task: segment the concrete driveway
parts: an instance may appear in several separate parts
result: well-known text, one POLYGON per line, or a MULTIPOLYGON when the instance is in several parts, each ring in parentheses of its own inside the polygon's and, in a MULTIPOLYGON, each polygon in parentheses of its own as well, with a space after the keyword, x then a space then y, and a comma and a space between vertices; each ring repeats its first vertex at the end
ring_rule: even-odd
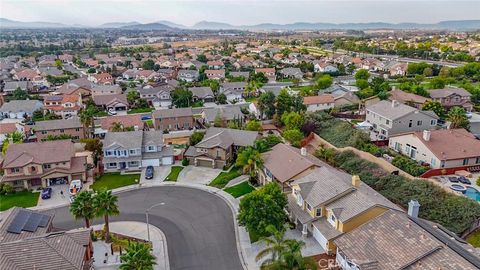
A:
POLYGON ((42 199, 39 195, 39 200, 37 206, 39 206, 52 207, 61 205, 65 203, 69 203, 69 197, 70 197, 68 189, 70 185, 54 185, 50 186, 52 189, 52 194, 50 199, 46 199, 46 200, 42 199), (61 191, 63 191, 63 195, 62 196, 61 191))
POLYGON ((178 177, 177 182, 189 183, 202 184, 207 184, 211 182, 222 170, 205 167, 187 166, 180 173, 178 177))
POLYGON ((162 166, 154 167, 154 175, 153 179, 145 179, 145 174, 146 168, 143 168, 141 173, 140 182, 141 183, 158 183, 163 182, 166 177, 170 172, 171 170, 171 166, 169 165, 167 166, 162 166))

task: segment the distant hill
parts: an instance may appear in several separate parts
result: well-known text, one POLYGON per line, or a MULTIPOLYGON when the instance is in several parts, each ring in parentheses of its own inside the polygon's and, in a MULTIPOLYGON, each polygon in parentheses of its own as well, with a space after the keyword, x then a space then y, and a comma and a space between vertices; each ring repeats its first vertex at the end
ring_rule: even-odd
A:
POLYGON ((127 26, 136 25, 141 24, 141 23, 134 21, 130 22, 111 22, 102 24, 96 27, 101 28, 119 28, 127 26))
POLYGON ((120 27, 122 29, 126 29, 145 30, 177 30, 179 29, 168 26, 164 24, 158 23, 148 23, 146 24, 139 24, 131 25, 120 27))
POLYGON ((45 22, 23 22, 11 20, 3 18, 0 18, 0 28, 61 28, 74 27, 72 26, 71 26, 59 23, 45 22))
POLYGON ((241 29, 241 27, 231 25, 227 23, 215 22, 205 21, 201 21, 199 22, 189 28, 196 29, 214 30, 225 29, 241 29))
POLYGON ((180 24, 175 23, 173 22, 162 20, 163 21, 158 21, 154 23, 158 23, 174 28, 185 29, 189 28, 187 26, 180 24))

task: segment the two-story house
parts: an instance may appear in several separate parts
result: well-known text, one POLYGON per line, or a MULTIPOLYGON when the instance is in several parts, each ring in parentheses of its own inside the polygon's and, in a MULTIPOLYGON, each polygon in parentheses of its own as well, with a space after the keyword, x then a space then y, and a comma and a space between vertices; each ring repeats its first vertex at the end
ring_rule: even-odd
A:
POLYGON ((471 101, 471 94, 463 88, 446 88, 442 89, 437 89, 428 91, 433 101, 437 101, 441 103, 443 107, 448 110, 453 107, 456 106, 462 107, 468 112, 472 111, 473 107, 473 103, 471 101))
POLYGON ((157 110, 152 113, 152 115, 154 122, 154 126, 156 130, 160 130, 162 131, 166 130, 170 131, 181 130, 186 130, 193 129, 195 125, 194 126, 194 121, 193 112, 191 108, 176 108, 172 109, 167 109, 157 110))
POLYGON ((390 209, 402 210, 401 209, 371 188, 362 182, 358 176, 352 176, 327 165, 324 166, 315 168, 312 172, 297 179, 291 184, 292 190, 288 197, 288 210, 290 218, 302 232, 303 236, 313 236, 320 245, 327 253, 332 254, 336 252, 336 247, 333 240, 345 233, 349 232, 390 209))
POLYGON ((225 70, 223 69, 215 70, 217 69, 211 69, 209 70, 205 70, 205 75, 206 75, 208 79, 220 80, 225 78, 225 70))
POLYGON ((229 102, 231 103, 235 103, 240 101, 243 100, 243 95, 244 95, 247 84, 246 82, 225 82, 227 83, 222 83, 220 86, 220 92, 224 94, 229 102))
POLYGON ((226 165, 230 164, 236 158, 237 152, 240 147, 244 147, 253 146, 255 141, 259 136, 258 132, 224 128, 211 127, 206 132, 203 139, 195 145, 188 148, 184 155, 190 162, 191 165, 215 168, 222 168, 226 165))
POLYGON ((291 188, 291 183, 298 178, 311 173, 314 169, 324 165, 324 163, 306 151, 306 148, 300 149, 281 143, 276 145, 269 151, 262 154, 263 164, 261 168, 257 168, 257 173, 260 185, 264 185, 270 182, 273 182, 279 184, 284 192, 288 192, 291 188))
POLYGON ((73 180, 87 181, 86 173, 87 161, 85 156, 75 156, 74 144, 69 140, 61 140, 59 141, 50 141, 31 143, 13 144, 8 147, 2 166, 4 173, 2 180, 1 178, 2 183, 8 183, 17 188, 34 189, 40 187, 46 187, 52 185, 69 183, 73 180))
POLYGON ((199 76, 199 72, 196 70, 179 70, 177 74, 177 80, 180 80, 188 82, 192 82, 197 80, 199 76))
POLYGON ((120 171, 139 170, 144 167, 148 166, 173 165, 173 150, 171 147, 164 145, 163 138, 163 132, 151 130, 149 131, 138 130, 140 131, 120 132, 108 132, 105 136, 103 147, 103 151, 104 157, 102 161, 104 166, 105 171, 120 171))
POLYGON ((171 93, 174 89, 172 86, 168 85, 163 85, 161 86, 149 88, 144 88, 138 89, 139 94, 141 99, 145 99, 148 103, 156 108, 160 107, 167 108, 171 106, 172 104, 171 93))
POLYGON ((28 117, 32 117, 33 113, 38 110, 42 110, 43 106, 42 102, 37 100, 14 100, 7 102, 0 106, 0 118, 24 119, 26 115, 28 117))
POLYGON ((390 136, 407 132, 428 130, 435 129, 437 125, 438 116, 432 111, 423 111, 398 102, 394 100, 392 101, 380 101, 372 105, 366 107, 366 121, 370 123, 373 127, 372 128, 371 138, 374 140, 384 140, 389 138, 390 136))
POLYGON ((118 123, 121 123, 122 128, 127 129, 132 129, 136 131, 139 130, 144 130, 146 124, 142 120, 142 114, 128 114, 126 115, 116 115, 99 118, 94 121, 95 128, 94 129, 94 136, 102 139, 105 137, 106 133, 111 132, 112 128, 118 123))
POLYGON ((104 110, 110 112, 116 112, 127 111, 129 107, 129 102, 128 104, 127 96, 124 94, 104 94, 106 95, 101 95, 93 96, 93 100, 96 106, 102 110, 104 110))
POLYGON ((30 127, 31 132, 34 137, 37 141, 44 141, 50 137, 56 137, 64 135, 70 136, 72 140, 79 140, 85 138, 85 132, 84 127, 78 117, 73 117, 69 119, 62 119, 43 121, 39 121, 30 127))
POLYGON ((414 107, 418 109, 422 109, 423 105, 428 101, 431 99, 411 93, 409 93, 405 92, 399 89, 395 89, 391 91, 390 90, 388 100, 392 101, 394 100, 407 105, 414 107))
POLYGON ((44 111, 48 111, 60 116, 63 118, 67 118, 78 115, 78 113, 83 106, 81 96, 75 94, 69 95, 66 94, 62 95, 49 95, 44 97, 44 111))
POLYGON ((205 103, 208 102, 213 102, 215 101, 215 97, 211 87, 191 87, 187 89, 192 93, 193 100, 196 101, 201 101, 205 103))
POLYGON ((313 112, 331 109, 334 108, 335 104, 335 100, 333 95, 329 94, 320 94, 322 95, 312 96, 307 96, 303 98, 303 103, 306 107, 308 112, 313 112))

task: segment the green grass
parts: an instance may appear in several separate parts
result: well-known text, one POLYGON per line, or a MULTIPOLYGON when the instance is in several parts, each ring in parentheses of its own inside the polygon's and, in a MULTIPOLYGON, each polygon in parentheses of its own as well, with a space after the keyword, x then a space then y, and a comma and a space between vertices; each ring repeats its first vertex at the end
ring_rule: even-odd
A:
POLYGON ((228 183, 228 182, 242 174, 242 172, 241 168, 235 167, 233 167, 230 171, 226 172, 222 172, 214 179, 209 183, 209 186, 212 186, 218 188, 224 188, 228 183))
POLYGON ((0 196, 0 211, 3 211, 15 206, 20 207, 24 207, 24 208, 36 206, 37 204, 40 193, 38 192, 33 193, 28 191, 23 191, 21 192, 16 192, 15 194, 3 195, 0 196))
POLYGON ((234 197, 237 198, 249 193, 256 189, 250 185, 248 181, 235 185, 224 189, 224 191, 230 194, 234 197))
POLYGON ((94 116, 97 117, 105 117, 110 115, 106 112, 104 111, 103 111, 99 111, 95 113, 94 116))
POLYGON ((257 97, 253 96, 249 96, 251 97, 246 97, 245 100, 247 102, 253 102, 257 100, 257 97))
POLYGON ((145 113, 151 112, 155 109, 151 108, 139 108, 135 109, 132 109, 127 111, 127 114, 145 113))
POLYGON ((164 181, 177 181, 178 176, 181 171, 182 171, 184 167, 180 166, 172 166, 171 168, 171 172, 169 174, 165 179, 164 181))
POLYGON ((195 108, 198 107, 203 107, 204 105, 202 101, 197 101, 193 103, 191 107, 195 108))
POLYGON ((136 180, 140 181, 140 174, 128 174, 122 175, 119 173, 105 173, 97 180, 91 185, 91 188, 96 191, 104 189, 109 190, 125 186, 132 185, 138 183, 134 180, 136 180))
POLYGON ((471 234, 466 238, 467 242, 471 244, 473 246, 477 248, 480 247, 480 230, 477 230, 477 231, 471 234))
POLYGON ((152 128, 153 126, 153 120, 151 119, 147 120, 144 122, 146 123, 148 127, 152 128))

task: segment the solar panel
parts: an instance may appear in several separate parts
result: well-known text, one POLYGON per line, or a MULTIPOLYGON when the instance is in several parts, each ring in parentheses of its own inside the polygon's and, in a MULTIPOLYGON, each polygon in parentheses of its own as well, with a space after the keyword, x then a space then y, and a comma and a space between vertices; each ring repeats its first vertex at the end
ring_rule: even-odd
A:
POLYGON ((42 215, 41 220, 39 224, 40 227, 45 227, 47 226, 49 219, 50 221, 50 216, 46 215, 42 215))
POLYGON ((29 218, 31 213, 29 212, 20 210, 16 215, 12 221, 7 229, 7 232, 13 233, 20 234, 23 228, 27 222, 29 218))
POLYGON ((25 231, 32 232, 36 232, 37 229, 41 220, 42 216, 41 214, 33 213, 32 213, 29 218, 26 224, 24 225, 23 230, 25 231))

